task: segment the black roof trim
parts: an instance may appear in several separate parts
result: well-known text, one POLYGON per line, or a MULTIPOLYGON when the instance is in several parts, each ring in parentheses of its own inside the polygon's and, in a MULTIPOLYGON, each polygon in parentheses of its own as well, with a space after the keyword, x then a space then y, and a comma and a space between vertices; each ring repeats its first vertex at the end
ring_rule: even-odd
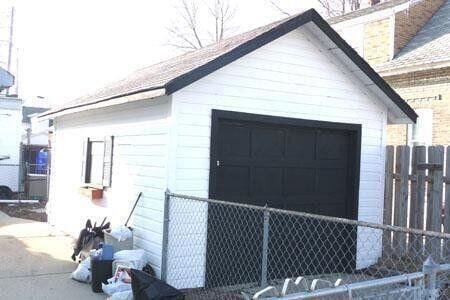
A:
POLYGON ((243 56, 261 47, 309 22, 314 22, 325 34, 334 43, 393 101, 412 121, 416 122, 418 116, 413 109, 409 106, 363 58, 338 34, 314 9, 310 9, 299 15, 289 19, 266 32, 242 44, 228 52, 201 66, 170 81, 165 87, 167 96, 181 89, 243 56))
POLYGON ((177 78, 166 84, 166 93, 171 94, 211 73, 232 62, 244 56, 282 36, 291 31, 296 29, 312 20, 312 15, 317 12, 311 9, 295 17, 291 18, 266 32, 242 44, 228 52, 205 64, 200 67, 189 72, 177 78))
POLYGON ((316 11, 313 15, 313 21, 327 36, 331 40, 366 74, 400 109, 413 121, 416 122, 418 116, 414 110, 410 107, 402 97, 398 95, 395 91, 362 57, 339 35, 316 11))
POLYGON ((256 36, 221 54, 215 58, 209 61, 162 84, 148 88, 143 88, 118 94, 86 103, 80 103, 67 107, 47 112, 40 115, 41 117, 67 110, 106 101, 125 96, 139 93, 164 87, 166 95, 170 95, 238 59, 290 32, 298 28, 307 23, 312 22, 356 65, 392 100, 407 117, 416 123, 417 115, 415 112, 378 74, 348 43, 344 41, 334 29, 313 9, 309 9, 301 14, 285 19, 270 29, 261 33, 256 36))

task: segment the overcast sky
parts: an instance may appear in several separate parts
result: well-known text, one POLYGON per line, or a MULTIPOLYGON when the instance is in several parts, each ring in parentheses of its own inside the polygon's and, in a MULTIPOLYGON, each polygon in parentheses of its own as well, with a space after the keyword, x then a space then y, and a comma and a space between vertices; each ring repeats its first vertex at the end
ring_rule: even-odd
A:
MULTIPOLYGON (((6 1, 16 6, 16 32, 15 45, 19 50, 19 95, 26 100, 37 96, 44 96, 53 104, 61 103, 73 99, 116 79, 123 77, 135 69, 149 65, 175 55, 174 49, 167 46, 168 38, 166 29, 176 14, 174 7, 179 0, 61 0, 39 0, 27 1, 1 0, 4 6, 6 1)), ((240 32, 262 25, 283 17, 265 0, 230 0, 236 8, 235 22, 240 32)), ((280 0, 282 6, 292 12, 300 11, 313 6, 316 0, 280 0)))

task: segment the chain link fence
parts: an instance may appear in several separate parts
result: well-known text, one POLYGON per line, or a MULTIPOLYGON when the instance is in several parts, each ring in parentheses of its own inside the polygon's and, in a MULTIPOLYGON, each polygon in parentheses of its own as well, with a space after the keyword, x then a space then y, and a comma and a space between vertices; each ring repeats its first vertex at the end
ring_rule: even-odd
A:
POLYGON ((14 164, 0 163, 0 200, 37 200, 46 201, 48 198, 50 171, 48 164, 28 164, 30 163, 14 164))
POLYGON ((295 295, 295 299, 309 298, 350 299, 422 299, 432 291, 436 291, 436 297, 431 299, 449 299, 450 267, 446 266, 450 261, 450 234, 431 232, 351 220, 200 198, 168 193, 166 197, 162 276, 169 284, 186 291, 189 299, 251 299, 295 295), (436 279, 430 280, 424 269, 424 263, 430 256, 440 268, 432 268, 436 279), (431 281, 437 288, 429 288, 431 281))

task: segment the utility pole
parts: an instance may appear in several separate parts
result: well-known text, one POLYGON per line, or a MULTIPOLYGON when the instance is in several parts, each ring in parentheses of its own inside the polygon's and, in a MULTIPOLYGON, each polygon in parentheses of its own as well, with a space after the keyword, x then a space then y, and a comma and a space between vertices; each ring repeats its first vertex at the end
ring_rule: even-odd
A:
MULTIPOLYGON (((13 44, 14 24, 14 15, 15 11, 14 7, 11 7, 10 24, 9 40, 8 47, 8 53, 7 68, 8 72, 12 73, 11 72, 11 66, 12 54, 13 44)), ((9 95, 9 87, 6 91, 6 94, 9 95)))

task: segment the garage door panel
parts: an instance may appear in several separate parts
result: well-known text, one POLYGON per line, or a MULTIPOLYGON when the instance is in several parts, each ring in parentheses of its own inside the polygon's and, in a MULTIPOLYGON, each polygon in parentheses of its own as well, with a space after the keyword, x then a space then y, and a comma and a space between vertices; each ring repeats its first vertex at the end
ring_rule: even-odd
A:
POLYGON ((323 160, 342 160, 342 159, 346 160, 347 154, 348 143, 349 137, 348 139, 348 134, 335 131, 323 131, 319 134, 317 143, 318 147, 318 159, 323 160))
POLYGON ((267 168, 255 167, 252 171, 252 196, 260 198, 261 196, 274 198, 273 197, 281 198, 283 192, 283 168, 267 168))
POLYGON ((341 195, 346 192, 347 186, 347 170, 342 168, 338 169, 329 168, 325 169, 320 169, 317 176, 318 182, 318 192, 323 193, 332 193, 336 195, 341 195))
POLYGON ((217 175, 217 193, 220 197, 225 195, 232 198, 241 197, 248 197, 250 194, 250 168, 247 166, 223 166, 220 170, 217 175))
POLYGON ((252 129, 251 139, 252 155, 253 158, 258 158, 267 157, 265 158, 283 157, 285 145, 284 146, 285 134, 284 130, 276 128, 262 127, 257 127, 252 129))
POLYGON ((289 160, 300 161, 310 161, 315 159, 316 145, 315 141, 316 139, 316 132, 312 130, 299 130, 291 129, 287 131, 286 138, 286 156, 289 160))
POLYGON ((305 202, 303 198, 294 197, 287 202, 284 208, 284 209, 288 210, 304 212, 309 213, 316 213, 317 209, 315 203, 310 198, 306 201, 305 202))
POLYGON ((239 125, 240 124, 230 124, 226 123, 221 125, 219 131, 218 144, 221 146, 218 148, 218 152, 221 157, 243 157, 247 158, 250 154, 250 129, 239 125))
POLYGON ((294 196, 300 196, 309 194, 313 193, 316 189, 315 190, 316 180, 316 168, 285 168, 285 185, 284 187, 285 195, 294 196))
POLYGON ((317 205, 315 210, 317 214, 330 216, 335 217, 341 217, 346 214, 346 209, 345 204, 339 203, 328 203, 325 205, 317 205))

